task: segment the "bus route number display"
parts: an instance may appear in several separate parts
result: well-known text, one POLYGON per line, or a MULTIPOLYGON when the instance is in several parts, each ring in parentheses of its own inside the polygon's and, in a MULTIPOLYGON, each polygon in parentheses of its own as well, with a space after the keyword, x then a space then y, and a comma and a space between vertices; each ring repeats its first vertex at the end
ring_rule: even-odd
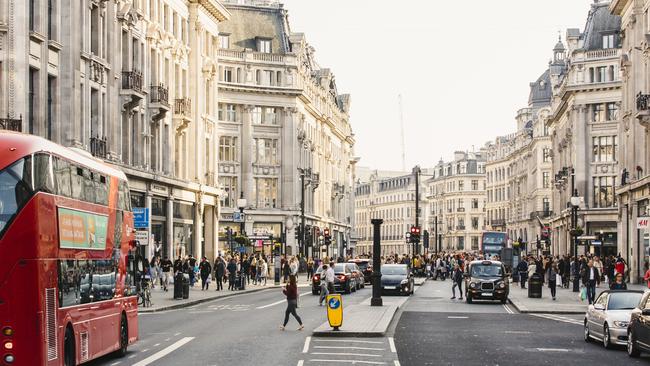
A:
POLYGON ((59 244, 60 248, 75 249, 105 250, 106 244, 108 218, 107 216, 60 207, 57 208, 58 214, 59 244))

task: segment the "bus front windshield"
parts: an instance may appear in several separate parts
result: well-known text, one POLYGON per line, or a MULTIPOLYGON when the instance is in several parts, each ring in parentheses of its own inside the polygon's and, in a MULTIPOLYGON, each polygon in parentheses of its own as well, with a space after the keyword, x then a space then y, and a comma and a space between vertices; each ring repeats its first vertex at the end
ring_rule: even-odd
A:
POLYGON ((31 158, 27 157, 19 160, 0 172, 0 238, 8 225, 15 216, 32 195, 31 180, 32 182, 31 171, 31 158))

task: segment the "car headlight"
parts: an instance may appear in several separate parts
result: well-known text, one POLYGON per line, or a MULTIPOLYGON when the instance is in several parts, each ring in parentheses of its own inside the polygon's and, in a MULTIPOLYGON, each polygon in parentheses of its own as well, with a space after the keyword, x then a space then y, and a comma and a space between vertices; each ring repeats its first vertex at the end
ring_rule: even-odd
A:
POLYGON ((474 288, 473 289, 477 287, 477 284, 473 282, 470 283, 470 288, 474 288))
POLYGON ((501 289, 505 288, 506 286, 505 282, 501 282, 499 283, 498 283, 497 287, 501 289))
POLYGON ((408 283, 408 281, 409 280, 405 279, 401 281, 401 284, 404 285, 408 283))
POLYGON ((627 321, 614 321, 613 324, 615 327, 620 328, 627 328, 629 324, 629 322, 627 321))

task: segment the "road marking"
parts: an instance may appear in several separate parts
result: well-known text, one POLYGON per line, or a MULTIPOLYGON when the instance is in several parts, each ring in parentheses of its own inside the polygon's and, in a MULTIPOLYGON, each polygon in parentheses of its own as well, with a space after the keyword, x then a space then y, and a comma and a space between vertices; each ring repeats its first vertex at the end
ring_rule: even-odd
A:
POLYGON ((537 348, 538 351, 543 352, 569 352, 569 350, 568 349, 550 348, 537 348))
POLYGON ((345 347, 325 346, 316 346, 313 348, 324 349, 348 349, 363 350, 380 351, 384 351, 384 349, 382 348, 377 348, 359 347, 351 346, 345 347))
POLYGON ((130 356, 129 355, 128 359, 131 359, 135 357, 137 355, 134 354, 130 356))
POLYGON ((393 337, 388 337, 388 341, 389 343, 390 349, 392 353, 396 353, 396 349, 393 337))
POLYGON ((348 353, 339 353, 319 352, 312 352, 311 355, 320 355, 341 356, 347 356, 368 357, 383 357, 383 355, 369 354, 348 353))
POLYGON ((119 361, 115 362, 109 365, 111 366, 115 366, 120 364, 121 362, 122 361, 119 361))
POLYGON ((394 363, 395 366, 401 366, 399 361, 397 360, 395 360, 394 363))
POLYGON ((466 316, 449 316, 446 318, 451 319, 468 319, 468 317, 466 316))
POLYGON ((526 331, 505 331, 505 334, 529 334, 532 332, 526 331))
MULTIPOLYGON (((285 300, 278 301, 267 305, 256 307, 256 309, 262 309, 278 305, 286 302, 286 298, 285 300)), ((299 297, 305 296, 306 295, 311 293, 303 293, 305 294, 300 294, 299 297)))
POLYGON ((583 322, 577 320, 559 316, 551 314, 531 314, 531 315, 549 320, 552 320, 562 322, 569 324, 578 325, 583 325, 583 322))
POLYGON ((514 314, 514 311, 511 309, 510 309, 508 305, 504 304, 502 305, 506 312, 510 314, 514 314))
POLYGON ((182 333, 179 332, 177 333, 175 333, 174 336, 178 336, 182 333))
POLYGON ((299 360, 297 364, 297 366, 303 366, 304 362, 304 360, 299 360))
POLYGON ((164 357, 179 348, 186 344, 194 339, 194 337, 185 337, 164 349, 131 366, 146 366, 164 357))
POLYGON ((305 342, 302 353, 306 353, 308 352, 311 339, 312 338, 308 336, 309 337, 306 337, 305 342))
MULTIPOLYGON (((386 362, 370 361, 349 360, 336 360, 336 363, 344 363, 359 364, 380 365, 386 365, 386 362)), ((331 359, 311 359, 308 361, 313 362, 322 362, 330 364, 334 363, 331 359)))
POLYGON ((374 344, 383 344, 383 342, 373 341, 352 340, 335 340, 317 339, 313 339, 314 342, 334 342, 349 343, 353 342, 357 343, 374 344))
POLYGON ((144 353, 145 353, 149 351, 149 349, 145 349, 139 352, 144 353))
POLYGON ((157 347, 161 344, 159 343, 155 343, 157 344, 153 345, 153 347, 157 347))

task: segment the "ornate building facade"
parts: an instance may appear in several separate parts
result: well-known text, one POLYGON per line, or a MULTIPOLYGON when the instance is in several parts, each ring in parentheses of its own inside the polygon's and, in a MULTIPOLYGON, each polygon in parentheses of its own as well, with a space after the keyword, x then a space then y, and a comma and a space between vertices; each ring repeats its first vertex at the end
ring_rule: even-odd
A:
POLYGON ((460 151, 455 152, 453 161, 447 162, 440 161, 433 169, 433 176, 425 181, 425 193, 427 200, 427 216, 425 228, 430 232, 430 241, 429 252, 436 252, 436 239, 438 244, 437 250, 469 250, 474 251, 479 250, 481 234, 486 226, 486 184, 485 151, 467 153, 460 151))
POLYGON ((618 200, 618 252, 622 254, 630 266, 630 278, 633 283, 641 283, 644 275, 644 265, 649 259, 650 242, 647 224, 641 225, 636 224, 650 216, 650 95, 650 91, 648 59, 650 55, 647 36, 650 32, 650 19, 649 14, 650 0, 615 0, 610 3, 610 11, 615 15, 622 17, 621 33, 622 37, 622 52, 619 61, 621 66, 622 84, 621 122, 619 126, 619 163, 621 171, 621 178, 616 180, 616 193, 618 200))
POLYGON ((554 254, 572 253, 578 241, 577 253, 589 252, 602 255, 617 254, 619 240, 617 233, 618 208, 614 192, 616 178, 619 174, 619 135, 621 96, 620 62, 621 50, 620 17, 610 14, 607 3, 596 2, 591 5, 584 31, 567 29, 567 68, 557 78, 552 80, 553 90, 552 112, 547 122, 552 138, 554 185, 552 206, 556 208, 551 220, 553 250, 554 254), (571 196, 581 197, 576 226, 571 226, 571 196), (570 233, 578 234, 576 242, 570 233))
POLYGON ((338 93, 335 77, 331 70, 318 65, 314 57, 314 48, 308 44, 304 35, 291 30, 287 10, 276 1, 228 0, 223 2, 232 16, 231 20, 220 25, 219 44, 219 103, 218 110, 219 160, 219 182, 225 193, 221 201, 221 235, 227 226, 240 226, 233 221, 233 213, 238 212, 237 201, 242 196, 247 202, 244 212, 246 216, 245 230, 260 248, 270 243, 263 238, 286 236, 288 252, 293 255, 300 252, 295 234, 301 219, 301 202, 304 189, 305 221, 309 232, 305 249, 307 255, 321 256, 319 234, 329 227, 332 237, 332 245, 327 254, 336 256, 351 248, 351 235, 354 204, 354 137, 349 119, 350 95, 338 93))
POLYGON ((218 25, 231 15, 217 0, 128 0, 34 1, 0 0, 0 114, 22 131, 45 137, 63 145, 80 149, 122 168, 129 177, 133 207, 150 209, 151 219, 148 225, 140 230, 139 236, 148 253, 153 253, 154 244, 160 245, 161 254, 171 256, 190 254, 214 256, 217 251, 217 233, 219 191, 217 187, 216 130, 218 25))

